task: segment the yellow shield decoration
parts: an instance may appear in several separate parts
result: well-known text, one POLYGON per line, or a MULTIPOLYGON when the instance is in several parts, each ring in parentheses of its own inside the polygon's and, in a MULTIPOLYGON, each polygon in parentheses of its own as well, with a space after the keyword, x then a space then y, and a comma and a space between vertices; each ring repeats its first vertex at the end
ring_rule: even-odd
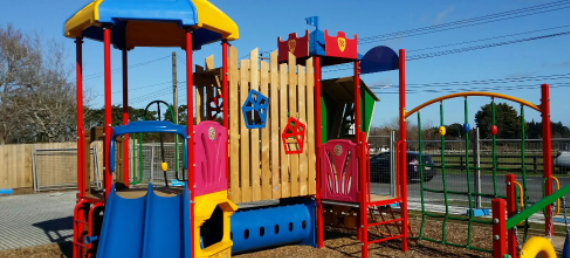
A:
POLYGON ((346 45, 346 39, 341 37, 338 37, 338 45, 341 52, 344 52, 346 45))
POLYGON ((289 51, 292 53, 294 53, 296 46, 296 39, 290 39, 288 42, 289 51))

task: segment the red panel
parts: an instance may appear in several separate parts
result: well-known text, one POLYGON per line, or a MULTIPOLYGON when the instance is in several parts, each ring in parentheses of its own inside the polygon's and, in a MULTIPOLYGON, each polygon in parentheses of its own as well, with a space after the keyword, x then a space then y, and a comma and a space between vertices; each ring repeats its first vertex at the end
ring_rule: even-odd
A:
POLYGON ((349 140, 342 140, 331 140, 321 146, 319 152, 321 184, 320 189, 321 198, 335 201, 358 202, 358 187, 359 183, 358 164, 358 145, 349 140))
POLYGON ((298 58, 303 57, 307 57, 309 54, 309 32, 307 29, 305 32, 305 36, 301 37, 297 37, 297 33, 290 33, 287 41, 282 41, 280 37, 278 37, 278 61, 283 62, 288 60, 288 53, 291 52, 294 56, 298 58))
POLYGON ((298 154, 303 152, 303 146, 305 134, 305 130, 306 126, 302 123, 293 117, 290 117, 288 121, 285 129, 282 134, 282 140, 285 147, 285 154, 298 154), (297 148, 298 149, 294 150, 290 148, 290 143, 286 143, 288 138, 294 138, 296 141, 297 148))
POLYGON ((356 59, 358 58, 357 47, 358 42, 356 33, 354 36, 354 39, 347 39, 345 33, 341 31, 337 32, 337 36, 329 36, 326 29, 324 31, 325 45, 325 50, 326 56, 342 57, 345 58, 356 59))

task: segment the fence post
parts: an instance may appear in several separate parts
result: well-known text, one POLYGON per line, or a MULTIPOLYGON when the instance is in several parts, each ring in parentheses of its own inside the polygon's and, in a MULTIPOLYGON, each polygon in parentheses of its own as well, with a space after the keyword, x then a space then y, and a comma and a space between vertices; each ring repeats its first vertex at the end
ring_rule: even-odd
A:
POLYGON ((395 175, 396 171, 395 166, 395 131, 390 131, 390 145, 389 143, 390 149, 390 192, 391 196, 396 196, 395 185, 396 184, 395 179, 395 175))
MULTIPOLYGON (((474 132, 476 136, 472 138, 473 144, 473 150, 474 166, 478 169, 475 169, 475 180, 474 178, 476 194, 477 193, 481 194, 481 176, 479 168, 481 167, 480 164, 480 136, 479 129, 480 128, 476 127, 474 132)), ((477 209, 481 209, 481 203, 482 205, 481 196, 477 195, 475 202, 475 206, 477 209)))
POLYGON ((155 154, 154 149, 154 145, 150 145, 151 151, 151 155, 150 172, 150 183, 153 183, 154 181, 154 158, 155 154))

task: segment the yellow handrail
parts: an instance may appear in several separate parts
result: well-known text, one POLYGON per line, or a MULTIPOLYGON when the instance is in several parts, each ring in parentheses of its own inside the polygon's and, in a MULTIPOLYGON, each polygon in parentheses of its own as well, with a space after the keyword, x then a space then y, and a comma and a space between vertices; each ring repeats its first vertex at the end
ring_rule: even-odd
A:
POLYGON ((409 117, 409 116, 423 108, 431 104, 447 99, 459 97, 476 96, 483 96, 497 98, 504 99, 519 103, 541 112, 541 109, 536 105, 524 100, 518 98, 503 94, 490 92, 483 92, 474 91, 470 92, 464 92, 451 94, 439 97, 426 102, 405 113, 405 118, 409 117))

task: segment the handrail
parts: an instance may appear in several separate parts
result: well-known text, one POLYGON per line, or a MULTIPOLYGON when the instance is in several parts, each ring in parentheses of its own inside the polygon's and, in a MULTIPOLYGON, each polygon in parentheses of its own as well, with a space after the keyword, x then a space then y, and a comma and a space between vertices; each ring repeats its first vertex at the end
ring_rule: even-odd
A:
POLYGON ((515 181, 514 180, 514 184, 519 187, 520 193, 519 197, 520 201, 520 205, 521 209, 524 209, 524 196, 523 196, 524 194, 522 185, 519 182, 515 181))
MULTIPOLYGON (((119 136, 124 134, 139 133, 174 133, 180 135, 184 139, 184 143, 185 153, 187 153, 188 144, 187 143, 187 134, 186 127, 181 125, 177 125, 170 122, 162 121, 143 121, 139 122, 132 122, 126 125, 114 127, 112 129, 110 145, 110 153, 109 170, 114 173, 115 165, 115 139, 119 136)), ((185 158, 184 163, 184 169, 187 169, 187 161, 185 158)))
POLYGON ((400 146, 402 142, 402 140, 401 140, 396 143, 396 149, 395 147, 396 155, 396 164, 396 170, 394 174, 396 175, 396 182, 395 180, 396 188, 396 197, 399 198, 400 196, 400 192, 399 188, 400 184, 399 180, 399 176, 400 168, 399 170, 400 163, 399 165, 400 157, 400 146))
POLYGON ((506 228, 507 230, 512 228, 522 221, 549 205, 556 200, 560 199, 563 196, 570 192, 570 184, 569 184, 560 189, 554 193, 544 198, 533 205, 517 214, 506 221, 506 228))
MULTIPOLYGON (((545 195, 545 187, 547 180, 552 179, 554 179, 556 182, 557 189, 556 190, 557 192, 560 188, 560 185, 558 180, 556 177, 552 176, 551 177, 543 179, 543 199, 545 195)), ((558 199, 557 202, 557 212, 552 216, 557 216, 560 212, 560 199, 558 199)), ((546 214, 546 213, 545 209, 543 212, 546 217, 548 217, 546 214)))

